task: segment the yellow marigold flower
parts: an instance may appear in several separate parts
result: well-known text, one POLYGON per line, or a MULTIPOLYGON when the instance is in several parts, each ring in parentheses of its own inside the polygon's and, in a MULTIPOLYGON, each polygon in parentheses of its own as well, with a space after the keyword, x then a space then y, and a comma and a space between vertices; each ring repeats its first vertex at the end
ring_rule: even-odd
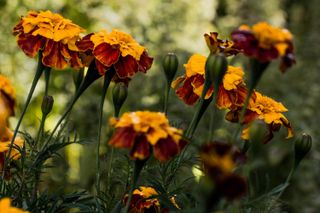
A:
POLYGON ((120 31, 116 29, 114 29, 109 33, 103 30, 97 33, 92 33, 87 35, 79 42, 77 44, 79 48, 84 54, 83 58, 87 66, 94 60, 97 68, 100 74, 102 75, 113 66, 116 71, 116 75, 114 81, 121 81, 128 82, 131 77, 139 71, 146 73, 145 72, 152 66, 153 58, 149 57, 147 53, 146 48, 142 46, 136 41, 128 34, 120 31))
MULTIPOLYGON (((255 120, 262 120, 267 124, 269 132, 268 136, 265 142, 267 142, 271 140, 273 136, 273 132, 279 130, 281 126, 285 126, 288 131, 287 138, 291 138, 293 135, 293 131, 290 123, 287 118, 282 113, 288 111, 286 107, 281 103, 276 101, 269 97, 263 95, 259 92, 255 91, 250 101, 245 114, 243 124, 249 124, 255 120)), ((231 110, 226 116, 227 120, 232 121, 238 121, 241 108, 237 108, 239 109, 231 110)), ((242 135, 243 139, 249 139, 249 129, 245 128, 242 135)))
POLYGON ((232 39, 234 43, 235 47, 239 48, 245 55, 258 59, 261 62, 268 62, 281 57, 281 61, 280 68, 283 73, 286 69, 292 66, 295 62, 295 57, 293 51, 294 47, 292 42, 293 38, 292 34, 287 30, 285 29, 274 27, 265 22, 259 22, 251 27, 244 25, 240 26, 239 29, 235 30, 232 34, 232 39))
MULTIPOLYGON (((205 69, 206 57, 199 54, 193 54, 185 65, 186 74, 177 78, 175 81, 173 81, 171 86, 176 89, 176 93, 186 104, 191 105, 195 103, 201 96, 204 85, 205 79, 205 69), (183 85, 179 87, 180 83, 183 85)), ((217 104, 218 108, 234 108, 242 105, 245 99, 247 92, 243 79, 244 73, 240 67, 228 66, 228 69, 223 79, 223 83, 220 85, 218 93, 217 104)), ((211 87, 206 94, 205 99, 210 98, 213 92, 213 87, 211 87)))
POLYGON ((243 163, 246 159, 235 146, 228 144, 220 142, 215 141, 210 143, 209 143, 202 146, 200 152, 200 157, 204 167, 205 172, 209 178, 209 179, 213 181, 215 186, 218 193, 230 200, 240 197, 246 193, 247 189, 247 185, 245 180, 240 176, 234 173, 234 170, 239 163, 243 163))
POLYGON ((1 213, 30 213, 27 211, 25 211, 18 208, 14 207, 11 206, 11 202, 10 198, 2 198, 0 201, 0 207, 1 213))
POLYGON ((222 53, 226 55, 227 56, 235 55, 239 53, 239 50, 237 49, 232 41, 218 39, 218 33, 216 32, 210 32, 210 34, 207 34, 207 33, 204 35, 207 45, 212 53, 222 53))
POLYGON ((131 149, 130 155, 134 159, 144 160, 150 156, 151 148, 153 148, 153 155, 160 161, 167 161, 179 153, 187 143, 182 137, 182 130, 171 127, 168 120, 164 114, 159 112, 141 111, 136 111, 138 112, 124 113, 119 119, 113 118, 110 121, 111 125, 115 127, 116 130, 109 142, 110 145, 120 148, 127 148, 131 149))
POLYGON ((14 111, 15 101, 16 96, 14 87, 13 87, 8 78, 0 74, 0 116, 1 118, 0 119, 3 119, 7 121, 10 116, 14 115, 14 111))
POLYGON ((18 45, 28 57, 33 57, 41 50, 43 55, 42 62, 45 66, 60 69, 64 69, 69 64, 74 68, 79 68, 83 66, 79 56, 79 50, 75 42, 80 39, 80 33, 85 31, 82 28, 75 24, 70 20, 50 11, 42 11, 38 12, 34 11, 29 11, 26 17, 21 17, 20 22, 13 28, 13 34, 16 35, 18 45))

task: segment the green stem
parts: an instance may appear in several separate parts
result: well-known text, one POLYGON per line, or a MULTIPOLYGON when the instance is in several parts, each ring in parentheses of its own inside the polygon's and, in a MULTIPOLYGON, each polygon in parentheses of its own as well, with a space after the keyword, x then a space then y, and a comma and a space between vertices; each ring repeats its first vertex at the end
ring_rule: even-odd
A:
POLYGON ((167 115, 168 107, 169 94, 170 90, 170 86, 171 82, 167 82, 166 88, 164 96, 164 107, 163 112, 164 110, 165 115, 167 115))
POLYGON ((47 68, 44 70, 45 78, 45 96, 46 96, 48 95, 49 85, 51 70, 51 68, 47 68))
POLYGON ((125 213, 127 213, 129 209, 130 204, 132 199, 134 189, 135 189, 137 181, 139 177, 140 173, 141 172, 143 167, 147 161, 148 159, 144 160, 136 160, 135 163, 133 175, 131 180, 131 184, 129 193, 127 201, 125 208, 120 212, 125 213))
POLYGON ((101 96, 99 112, 99 118, 98 135, 96 151, 96 163, 97 167, 96 178, 97 179, 96 186, 97 196, 100 196, 101 191, 100 190, 100 161, 99 157, 100 149, 100 145, 102 126, 103 110, 105 97, 109 86, 112 79, 115 73, 115 72, 114 68, 111 68, 111 69, 107 71, 105 75, 103 88, 101 96))
POLYGON ((40 78, 42 74, 45 67, 42 63, 42 54, 43 53, 39 52, 39 56, 38 63, 35 75, 30 89, 28 95, 23 109, 19 119, 15 128, 13 136, 11 140, 8 152, 6 156, 5 157, 4 166, 3 164, 2 182, 1 186, 3 187, 4 180, 6 168, 7 168, 8 161, 10 161, 10 157, 14 142, 19 130, 21 124, 25 114, 29 105, 35 89, 40 78))

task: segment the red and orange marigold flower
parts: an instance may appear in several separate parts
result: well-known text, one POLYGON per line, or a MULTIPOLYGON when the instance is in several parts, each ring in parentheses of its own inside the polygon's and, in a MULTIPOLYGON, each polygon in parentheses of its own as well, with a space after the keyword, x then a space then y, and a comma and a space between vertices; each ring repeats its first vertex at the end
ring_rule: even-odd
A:
POLYGON ((223 196, 230 200, 240 197, 245 194, 247 190, 247 186, 246 182, 244 178, 234 172, 235 168, 240 164, 245 162, 246 158, 235 146, 228 144, 220 142, 216 141, 209 143, 202 146, 200 152, 200 157, 203 164, 205 173, 209 179, 213 181, 217 192, 223 196))
POLYGON ((13 34, 16 35, 18 45, 28 57, 35 57, 39 51, 42 51, 42 63, 46 66, 58 69, 65 69, 69 64, 74 68, 78 68, 82 67, 82 63, 79 57, 79 50, 75 42, 80 39, 80 33, 85 31, 82 28, 75 24, 70 20, 50 11, 42 11, 38 12, 34 11, 29 11, 26 17, 21 17, 20 22, 13 28, 13 34))
MULTIPOLYGON (((290 123, 287 118, 282 113, 288 111, 286 107, 281 103, 276 101, 271 98, 267 97, 256 91, 255 91, 249 103, 244 116, 243 124, 248 126, 244 130, 242 136, 243 139, 249 139, 249 126, 253 121, 257 120, 261 120, 267 124, 269 133, 265 141, 265 143, 271 140, 273 136, 273 131, 279 131, 280 127, 282 126, 286 127, 288 132, 287 134, 287 138, 291 138, 293 135, 293 131, 290 123)), ((239 107, 238 109, 232 110, 226 114, 226 119, 232 122, 238 122, 240 114, 241 108, 239 107)))
POLYGON ((125 113, 118 119, 113 117, 109 123, 116 128, 115 132, 109 142, 109 144, 115 147, 131 149, 130 156, 134 159, 143 160, 148 158, 152 152, 158 160, 163 162, 169 160, 180 152, 186 144, 186 142, 182 137, 182 130, 171 127, 168 120, 164 114, 159 112, 141 111, 125 113))
POLYGON ((226 40, 222 40, 218 38, 218 33, 216 32, 210 32, 210 34, 207 34, 207 33, 204 35, 207 45, 211 52, 212 53, 222 53, 226 56, 228 56, 235 55, 239 53, 239 49, 235 47, 234 43, 231 41, 226 40))
POLYGON ((114 29, 109 33, 103 30, 97 33, 93 33, 89 34, 82 39, 77 45, 84 54, 83 58, 87 66, 94 60, 98 71, 99 71, 100 75, 103 75, 113 66, 116 72, 116 77, 112 80, 127 82, 134 75, 139 71, 146 73, 145 72, 152 66, 153 58, 149 57, 147 53, 146 48, 142 46, 136 41, 128 34, 120 31, 116 29, 114 29))
MULTIPOLYGON (((182 99, 185 103, 189 105, 193 105, 201 96, 204 85, 205 79, 205 69, 206 57, 199 54, 195 54, 190 57, 187 64, 184 65, 186 70, 186 74, 177 78, 172 84, 172 87, 176 89, 176 93, 180 99, 182 99), (179 87, 180 83, 183 85, 179 87)), ((240 67, 228 66, 228 69, 219 88, 217 100, 217 106, 220 108, 235 108, 242 105, 245 99, 247 92, 243 79, 244 73, 240 67)), ((213 85, 207 92, 205 99, 211 98, 213 91, 213 85)))
POLYGON ((2 198, 0 201, 0 209, 2 213, 29 213, 29 211, 25 211, 21 209, 11 206, 11 202, 10 198, 2 198))
POLYGON ((280 68, 282 72, 285 72, 287 68, 291 67, 295 62, 295 57, 293 51, 294 47, 292 42, 293 38, 292 34, 288 30, 280 28, 274 27, 265 22, 259 22, 251 27, 244 25, 240 26, 239 29, 235 30, 232 34, 232 39, 236 48, 240 49, 244 54, 248 56, 256 59, 261 62, 268 62, 281 57, 281 61, 280 68))

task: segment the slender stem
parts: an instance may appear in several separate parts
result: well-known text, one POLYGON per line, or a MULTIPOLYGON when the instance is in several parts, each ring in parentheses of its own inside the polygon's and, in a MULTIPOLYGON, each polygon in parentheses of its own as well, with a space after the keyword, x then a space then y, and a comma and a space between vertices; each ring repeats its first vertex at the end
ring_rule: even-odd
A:
POLYGON ((35 89, 45 67, 42 63, 42 56, 41 52, 39 52, 39 56, 38 63, 35 75, 30 89, 28 95, 23 109, 19 119, 15 128, 13 136, 11 140, 8 152, 6 156, 5 157, 4 166, 3 164, 2 182, 1 186, 3 186, 6 168, 7 168, 8 161, 10 161, 10 157, 14 142, 19 130, 21 124, 25 114, 29 105, 35 89))
POLYGON ((170 84, 172 83, 168 82, 167 83, 166 88, 164 96, 164 108, 163 110, 166 115, 167 115, 168 107, 169 94, 170 90, 170 84))
POLYGON ((46 67, 44 71, 45 77, 45 96, 46 96, 48 95, 49 85, 51 70, 51 68, 46 67))
POLYGON ((105 97, 110 83, 115 73, 115 71, 112 67, 111 69, 107 71, 105 75, 103 88, 101 96, 99 112, 99 118, 98 135, 96 151, 96 163, 97 167, 96 176, 96 186, 97 196, 100 196, 101 193, 100 188, 100 159, 99 159, 101 134, 102 129, 103 111, 105 97))

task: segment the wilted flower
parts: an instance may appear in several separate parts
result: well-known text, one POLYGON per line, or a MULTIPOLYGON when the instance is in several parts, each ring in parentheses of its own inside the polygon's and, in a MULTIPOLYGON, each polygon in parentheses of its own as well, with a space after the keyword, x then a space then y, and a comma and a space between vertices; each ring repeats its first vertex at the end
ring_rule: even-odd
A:
MULTIPOLYGON (((287 139, 293 136, 293 131, 291 125, 288 120, 282 113, 288 111, 283 104, 263 95, 259 92, 255 91, 249 103, 244 116, 243 123, 245 126, 251 123, 255 120, 261 120, 265 122, 268 127, 269 133, 265 142, 267 142, 271 140, 273 136, 273 131, 279 131, 280 127, 285 126, 288 131, 287 139)), ((239 122, 240 111, 242 110, 240 106, 239 108, 229 111, 226 116, 226 119, 232 122, 239 122)), ((242 139, 249 139, 249 127, 243 130, 242 139)))
POLYGON ((179 153, 187 143, 182 137, 182 130, 171 127, 168 120, 164 114, 159 112, 141 111, 136 111, 138 112, 124 113, 119 119, 113 118, 111 120, 111 125, 115 127, 116 130, 109 142, 110 145, 120 148, 127 148, 131 149, 130 155, 133 159, 146 160, 150 155, 152 147, 154 156, 160 161, 167 161, 179 153))
POLYGON ((208 176, 214 183, 215 189, 218 193, 227 198, 231 200, 239 197, 245 194, 247 189, 247 184, 243 177, 234 173, 235 168, 241 163, 245 162, 245 158, 236 147, 229 144, 224 143, 215 141, 202 146, 200 152, 200 157, 204 166, 205 172, 208 176))
POLYGON ((70 20, 50 11, 42 11, 38 12, 34 11, 29 11, 26 17, 21 17, 20 22, 13 28, 13 34, 16 35, 18 46, 22 49, 24 53, 30 57, 34 57, 41 49, 42 53, 42 63, 46 66, 59 69, 65 69, 69 64, 74 68, 78 68, 83 66, 78 53, 79 50, 75 43, 80 39, 79 33, 84 32, 82 28, 75 24, 70 20))
POLYGON ((79 48, 84 54, 83 58, 86 65, 90 64, 94 60, 100 75, 104 75, 113 65, 116 71, 116 75, 113 80, 127 82, 135 74, 139 71, 145 72, 152 66, 153 58, 149 57, 147 53, 146 48, 142 46, 136 41, 128 34, 120 31, 116 29, 114 29, 109 33, 104 30, 97 33, 92 33, 87 35, 80 41, 76 44, 79 48))
POLYGON ((285 72, 287 68, 291 67, 295 62, 295 57, 293 51, 294 47, 292 41, 293 37, 291 33, 285 29, 274 27, 265 22, 259 22, 251 27, 244 25, 240 26, 239 29, 235 30, 232 34, 232 39, 236 48, 239 48, 244 54, 248 56, 256 59, 260 62, 268 62, 276 59, 281 57, 281 61, 280 68, 282 72, 285 72))
POLYGON ((2 198, 0 201, 0 208, 1 212, 6 213, 28 213, 28 211, 25 211, 15 207, 11 206, 11 202, 10 198, 2 198))
POLYGON ((207 33, 204 35, 207 45, 212 53, 222 53, 226 56, 228 56, 235 55, 239 53, 239 49, 235 47, 234 43, 231 41, 226 40, 222 40, 218 38, 218 33, 216 32, 210 32, 210 34, 207 34, 207 33))
MULTIPOLYGON (((142 213, 146 212, 155 213, 160 212, 160 204, 158 199, 156 198, 150 198, 153 196, 157 196, 158 194, 155 190, 154 188, 150 187, 140 186, 139 188, 134 190, 133 193, 131 201, 129 207, 129 213, 142 213)), ((125 204, 127 202, 128 196, 126 195, 124 199, 125 204)))
MULTIPOLYGON (((198 54, 194 54, 188 61, 188 63, 184 65, 186 70, 186 74, 177 78, 173 83, 172 81, 172 87, 176 89, 176 93, 180 99, 182 99, 186 104, 191 105, 195 103, 201 96, 204 87, 205 77, 205 69, 206 57, 198 54), (181 83, 183 86, 178 87, 181 83)), ((244 73, 240 67, 228 66, 228 69, 219 88, 217 100, 217 106, 220 108, 234 108, 242 105, 245 99, 247 92, 244 82, 243 77, 244 73)), ((204 99, 210 98, 213 92, 213 87, 210 87, 204 99)))

